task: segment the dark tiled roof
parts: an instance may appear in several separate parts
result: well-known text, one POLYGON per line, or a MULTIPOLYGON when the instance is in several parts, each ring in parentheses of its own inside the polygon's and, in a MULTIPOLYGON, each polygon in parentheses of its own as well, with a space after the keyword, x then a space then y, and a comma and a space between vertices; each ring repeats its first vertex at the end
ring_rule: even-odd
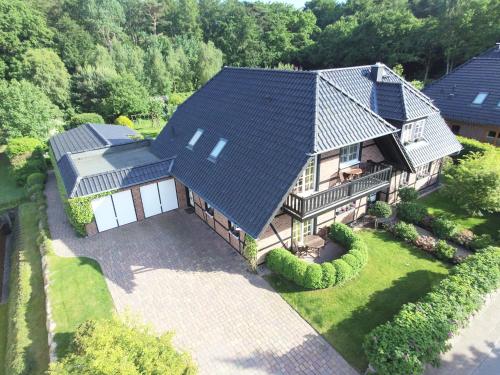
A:
POLYGON ((129 137, 138 135, 135 131, 124 126, 97 124, 85 124, 55 135, 49 141, 57 161, 68 152, 72 153, 93 150, 104 147, 133 142, 133 140, 129 137))
POLYGON ((385 119, 404 120, 407 118, 403 92, 403 87, 400 83, 386 82, 380 82, 375 84, 376 90, 376 112, 385 119))
POLYGON ((487 51, 478 57, 472 59, 435 82, 428 86, 424 90, 425 94, 432 98, 446 119, 461 121, 461 122, 492 125, 500 126, 500 50, 494 48, 487 51), (471 104, 479 92, 487 92, 488 95, 485 101, 480 105, 471 104))
POLYGON ((423 141, 405 146, 406 152, 410 159, 414 167, 420 166, 443 157, 444 156, 453 154, 461 150, 462 147, 454 135, 449 129, 439 112, 435 112, 427 118, 424 130, 423 141))

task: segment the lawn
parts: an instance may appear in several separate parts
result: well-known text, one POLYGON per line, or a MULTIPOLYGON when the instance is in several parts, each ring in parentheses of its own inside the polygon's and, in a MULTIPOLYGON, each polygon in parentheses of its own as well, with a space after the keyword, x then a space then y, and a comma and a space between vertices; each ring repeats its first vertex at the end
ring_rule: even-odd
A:
POLYGON ((479 235, 482 234, 489 234, 495 239, 498 235, 498 231, 500 228, 500 214, 487 214, 483 216, 472 216, 459 207, 447 198, 445 198, 441 192, 437 191, 422 198, 420 201, 427 207, 429 214, 435 215, 440 214, 444 214, 448 216, 460 226, 460 227, 468 229, 479 235))
POLYGON ((368 365, 362 347, 364 336, 377 326, 391 319, 405 303, 415 301, 427 293, 431 287, 448 274, 448 266, 409 245, 396 241, 386 232, 365 230, 359 233, 370 249, 369 261, 358 278, 340 287, 311 291, 304 290, 276 275, 268 276, 268 280, 287 302, 323 336, 349 363, 360 371, 364 371, 368 365))
POLYGON ((158 134, 163 128, 165 124, 166 120, 161 120, 159 124, 153 124, 152 120, 148 119, 138 119, 134 121, 134 129, 145 137, 150 138, 155 138, 158 134))
POLYGON ((50 289, 51 305, 56 326, 55 339, 57 343, 57 353, 60 358, 67 353, 69 344, 77 327, 86 320, 93 319, 110 318, 114 310, 112 298, 106 284, 99 264, 94 260, 82 257, 78 258, 65 258, 50 254, 49 259, 51 285, 50 289))
POLYGON ((25 197, 25 192, 23 188, 16 185, 16 183, 13 177, 9 171, 9 163, 4 153, 0 151, 0 209, 6 208, 10 208, 15 206, 25 197))

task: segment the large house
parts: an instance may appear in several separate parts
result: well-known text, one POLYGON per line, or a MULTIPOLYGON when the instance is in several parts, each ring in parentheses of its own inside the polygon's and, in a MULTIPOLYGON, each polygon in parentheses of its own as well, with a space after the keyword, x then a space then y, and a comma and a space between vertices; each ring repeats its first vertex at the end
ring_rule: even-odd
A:
POLYGON ((463 136, 500 146, 500 42, 496 46, 473 58, 425 88, 424 93, 431 98, 436 106, 440 109, 441 113, 454 133, 463 136))
POLYGON ((278 246, 290 246, 292 240, 299 242, 309 234, 320 232, 334 221, 351 222, 365 214, 368 204, 376 200, 396 202, 398 188, 408 186, 423 189, 437 183, 444 157, 459 151, 461 147, 436 108, 428 98, 384 65, 377 65, 317 71, 287 71, 241 68, 225 68, 180 106, 155 140, 132 141, 130 129, 109 125, 84 125, 53 137, 50 143, 69 198, 98 195, 92 202, 95 220, 86 226, 89 235, 174 209, 191 207, 194 212, 237 250, 242 252, 246 234, 256 239, 259 247, 259 261, 263 261, 266 252, 278 246), (114 192, 102 197, 102 192, 114 192))

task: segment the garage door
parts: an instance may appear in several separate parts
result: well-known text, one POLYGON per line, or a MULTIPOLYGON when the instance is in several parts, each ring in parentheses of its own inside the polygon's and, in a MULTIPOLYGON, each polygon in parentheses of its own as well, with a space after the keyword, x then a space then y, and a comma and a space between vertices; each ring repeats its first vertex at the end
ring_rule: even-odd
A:
POLYGON ((124 225, 133 222, 137 220, 134 206, 130 189, 125 191, 120 192, 93 200, 91 203, 95 218, 97 227, 99 232, 114 228, 120 225, 124 225))
POLYGON ((145 217, 149 217, 178 208, 177 196, 175 187, 175 183, 173 179, 169 179, 156 183, 143 186, 140 189, 144 212, 145 217))

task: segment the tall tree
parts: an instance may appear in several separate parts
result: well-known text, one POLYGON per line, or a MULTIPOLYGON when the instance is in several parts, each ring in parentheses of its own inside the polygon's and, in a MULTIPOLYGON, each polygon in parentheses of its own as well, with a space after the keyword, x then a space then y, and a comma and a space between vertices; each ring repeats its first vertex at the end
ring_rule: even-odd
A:
POLYGON ((198 54, 198 57, 196 65, 197 84, 201 86, 207 82, 211 78, 221 69, 222 65, 223 56, 221 51, 217 49, 210 40, 207 44, 201 43, 198 54))

